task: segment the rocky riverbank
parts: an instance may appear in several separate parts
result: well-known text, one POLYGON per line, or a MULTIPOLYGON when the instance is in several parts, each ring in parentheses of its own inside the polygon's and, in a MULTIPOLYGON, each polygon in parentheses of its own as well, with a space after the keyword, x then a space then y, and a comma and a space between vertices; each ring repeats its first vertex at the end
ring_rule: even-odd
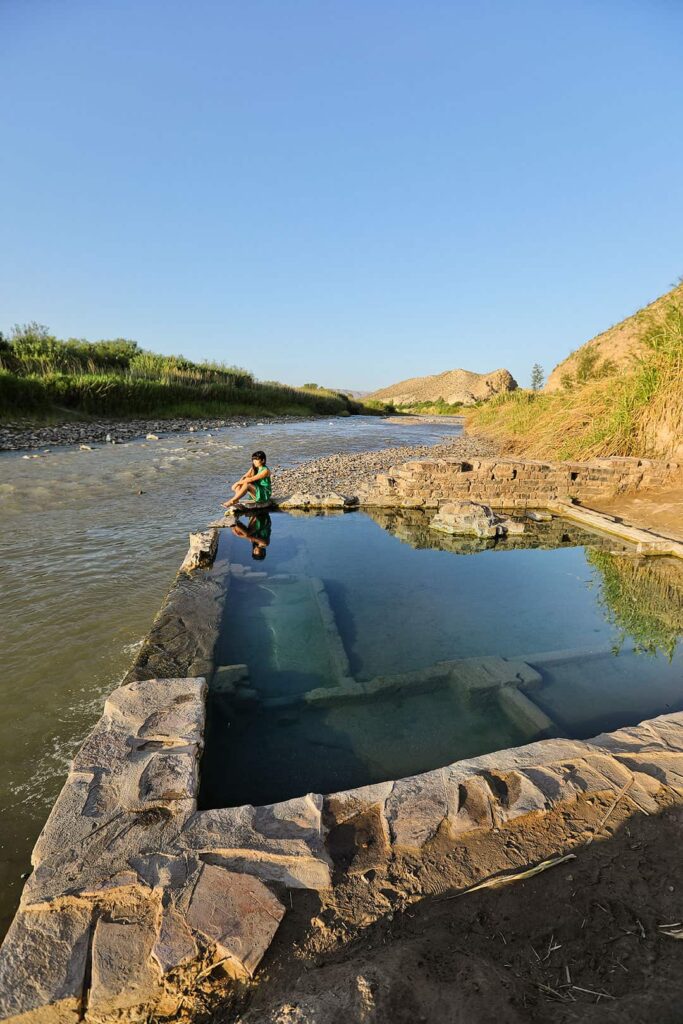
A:
POLYGON ((359 485, 378 473, 386 472, 392 465, 418 458, 491 458, 498 452, 495 443, 480 437, 461 436, 447 439, 438 444, 396 447, 379 450, 337 454, 309 461, 293 468, 276 472, 273 490, 276 496, 283 496, 297 492, 310 493, 322 493, 333 491, 342 493, 355 494, 359 485))
MULTIPOLYGON (((264 416, 248 419, 242 416, 217 419, 197 419, 186 417, 167 419, 143 419, 125 420, 117 419, 90 421, 71 421, 47 425, 31 425, 24 422, 7 422, 0 425, 0 450, 18 450, 73 445, 85 443, 118 443, 154 433, 160 436, 169 433, 202 431, 228 427, 246 426, 254 422, 265 420, 264 416)), ((267 423, 292 422, 310 417, 281 415, 267 417, 267 423)))

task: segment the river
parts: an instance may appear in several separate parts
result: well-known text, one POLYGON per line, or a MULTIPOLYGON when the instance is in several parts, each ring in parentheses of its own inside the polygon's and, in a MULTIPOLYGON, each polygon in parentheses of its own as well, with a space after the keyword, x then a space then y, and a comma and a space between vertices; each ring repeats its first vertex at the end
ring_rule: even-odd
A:
POLYGON ((264 447, 272 470, 333 453, 432 443, 461 431, 453 424, 393 423, 370 417, 253 425, 166 436, 158 440, 94 446, 92 451, 58 447, 36 459, 20 453, 0 453, 0 610, 2 666, 0 736, 0 936, 4 933, 18 902, 25 873, 30 870, 30 851, 65 778, 69 758, 100 714, 104 698, 117 685, 151 623, 186 550, 188 532, 203 526, 220 511, 219 504, 228 494, 227 483, 248 468, 251 450, 264 447))

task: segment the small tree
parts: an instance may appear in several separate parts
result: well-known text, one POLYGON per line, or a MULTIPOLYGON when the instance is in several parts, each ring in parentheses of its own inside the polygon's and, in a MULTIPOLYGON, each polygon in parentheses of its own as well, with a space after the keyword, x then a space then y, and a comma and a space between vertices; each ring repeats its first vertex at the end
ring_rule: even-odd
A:
POLYGON ((544 380, 544 372, 542 366, 536 362, 532 367, 531 378, 531 387, 534 392, 540 391, 543 386, 544 380))

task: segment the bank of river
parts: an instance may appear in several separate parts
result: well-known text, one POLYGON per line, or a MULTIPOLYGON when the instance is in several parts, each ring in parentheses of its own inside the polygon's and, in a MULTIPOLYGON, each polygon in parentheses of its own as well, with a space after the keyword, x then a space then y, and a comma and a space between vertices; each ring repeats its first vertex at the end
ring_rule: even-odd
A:
POLYGON ((438 443, 447 435, 456 440, 462 430, 456 423, 390 423, 370 416, 231 427, 95 447, 91 452, 74 447, 53 449, 50 454, 25 460, 20 452, 0 454, 0 512, 3 524, 0 548, 0 619, 2 623, 3 705, 0 723, 0 931, 4 931, 16 905, 33 843, 63 782, 66 766, 78 743, 100 714, 103 699, 119 681, 153 618, 187 548, 187 533, 214 517, 226 492, 227 481, 245 471, 252 449, 264 447, 275 471, 309 459, 407 445, 415 449, 438 443))

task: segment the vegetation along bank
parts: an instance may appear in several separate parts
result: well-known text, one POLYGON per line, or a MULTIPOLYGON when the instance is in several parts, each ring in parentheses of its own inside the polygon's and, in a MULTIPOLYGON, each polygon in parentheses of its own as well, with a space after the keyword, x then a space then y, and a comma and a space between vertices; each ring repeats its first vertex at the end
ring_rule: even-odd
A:
POLYGON ((7 340, 0 335, 0 419, 13 421, 21 417, 37 422, 96 417, 179 417, 272 416, 349 415, 357 413, 382 414, 388 407, 375 402, 370 408, 343 393, 318 387, 292 387, 275 382, 257 381, 249 371, 217 363, 195 363, 181 356, 166 356, 142 350, 136 342, 123 339, 93 342, 78 339, 58 340, 43 326, 33 323, 15 327, 7 340))

